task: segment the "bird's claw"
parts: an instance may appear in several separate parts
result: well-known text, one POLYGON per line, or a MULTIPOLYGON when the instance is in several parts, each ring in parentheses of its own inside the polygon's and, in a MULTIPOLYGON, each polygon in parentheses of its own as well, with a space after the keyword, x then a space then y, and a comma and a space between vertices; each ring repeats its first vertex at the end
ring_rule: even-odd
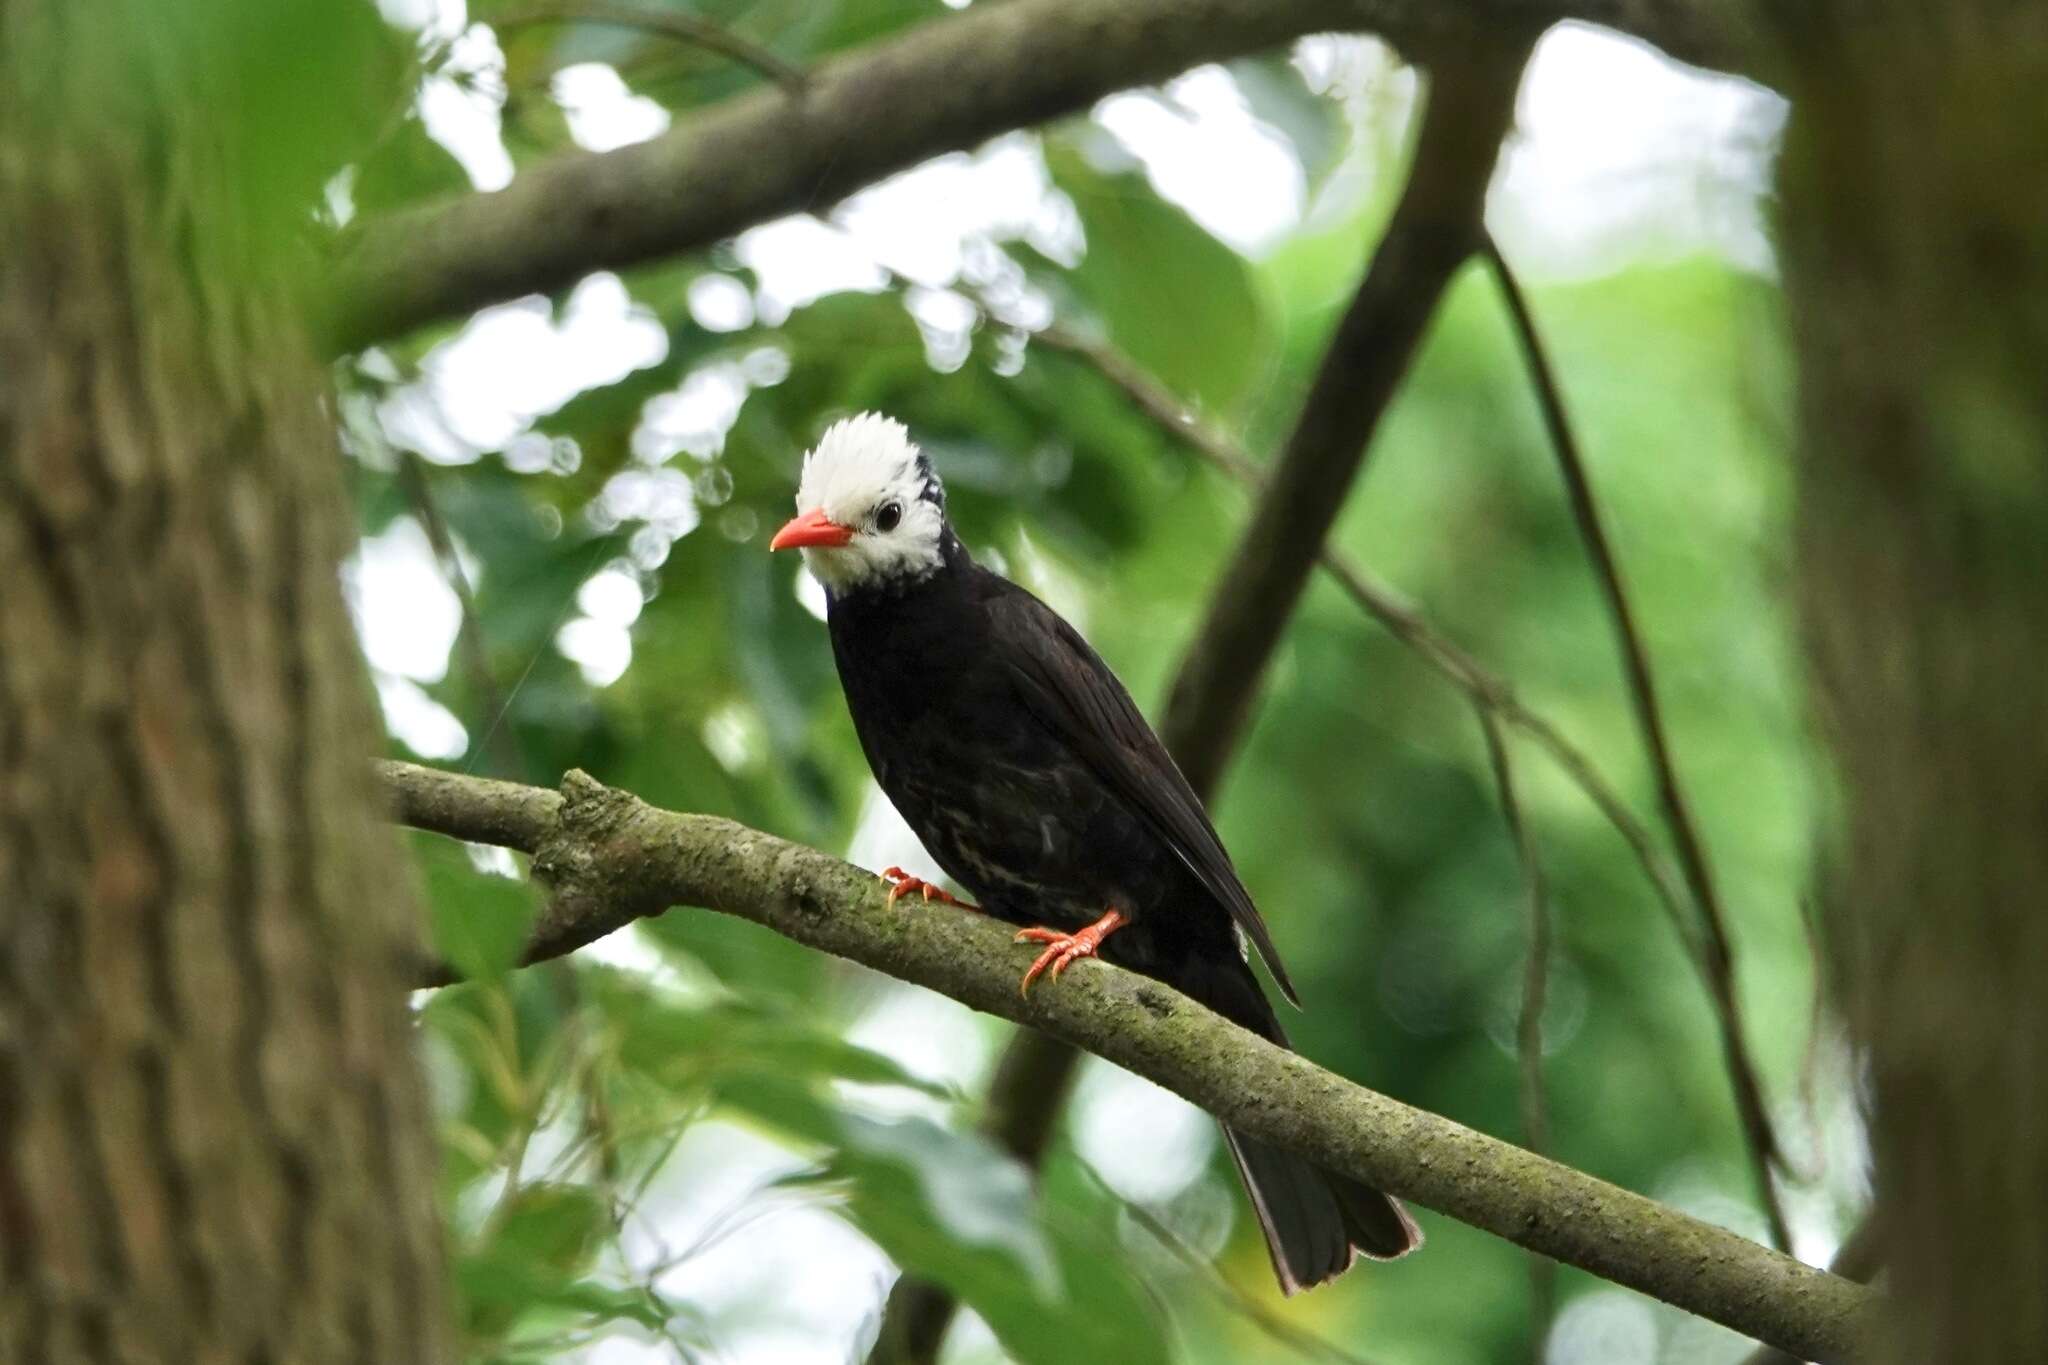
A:
POLYGON ((1049 968, 1051 979, 1056 981, 1067 966, 1075 960, 1095 956, 1102 941, 1114 930, 1127 921, 1118 911, 1110 910, 1093 923, 1072 934, 1043 927, 1026 928, 1015 934, 1013 941, 1048 944, 1026 972, 1020 985, 1020 994, 1026 997, 1034 981, 1049 968))
POLYGON ((899 867, 891 866, 878 874, 878 879, 889 884, 888 903, 892 907, 900 896, 913 891, 920 893, 925 902, 937 901, 975 912, 980 908, 959 899, 937 886, 909 874, 899 867))

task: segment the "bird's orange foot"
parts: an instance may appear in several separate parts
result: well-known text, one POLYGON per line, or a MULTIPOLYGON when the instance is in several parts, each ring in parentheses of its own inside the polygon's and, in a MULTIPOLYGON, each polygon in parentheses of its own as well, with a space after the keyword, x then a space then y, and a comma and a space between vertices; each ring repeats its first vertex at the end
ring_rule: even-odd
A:
POLYGON ((892 906, 901 895, 917 891, 925 902, 937 901, 972 911, 978 911, 979 907, 960 900, 939 887, 922 879, 912 876, 899 867, 891 866, 878 874, 879 879, 890 885, 888 903, 892 906))
POLYGON ((1112 932, 1127 922, 1121 912, 1110 910, 1095 922, 1072 934, 1043 927, 1026 928, 1017 933, 1013 941, 1042 943, 1048 945, 1024 975, 1020 987, 1020 994, 1027 996, 1031 985, 1049 967, 1052 979, 1057 980, 1067 965, 1080 958, 1095 956, 1102 941, 1112 932))

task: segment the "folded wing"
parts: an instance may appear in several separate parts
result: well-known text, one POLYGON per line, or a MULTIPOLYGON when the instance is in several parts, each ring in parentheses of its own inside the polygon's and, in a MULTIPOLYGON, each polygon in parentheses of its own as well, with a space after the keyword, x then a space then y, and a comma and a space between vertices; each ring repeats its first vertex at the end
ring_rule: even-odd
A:
POLYGON ((1024 590, 1003 582, 1005 588, 988 603, 996 638, 1017 644, 1016 685, 1023 704, 1147 822, 1256 946, 1282 992, 1296 1005, 1300 1002, 1260 915, 1239 878, 1198 797, 1109 667, 1067 622, 1024 590))

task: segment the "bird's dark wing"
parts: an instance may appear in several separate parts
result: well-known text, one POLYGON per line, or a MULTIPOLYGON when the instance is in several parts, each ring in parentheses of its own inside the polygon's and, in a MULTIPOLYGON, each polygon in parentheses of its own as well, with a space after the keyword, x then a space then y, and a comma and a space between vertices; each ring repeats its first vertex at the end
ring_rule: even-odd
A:
POLYGON ((994 638, 1003 642, 1023 704, 1150 825, 1253 942, 1288 1001, 1300 1004, 1262 918, 1237 874, 1198 797, 1109 667, 1066 621, 1026 591, 990 574, 992 592, 987 602, 994 638))

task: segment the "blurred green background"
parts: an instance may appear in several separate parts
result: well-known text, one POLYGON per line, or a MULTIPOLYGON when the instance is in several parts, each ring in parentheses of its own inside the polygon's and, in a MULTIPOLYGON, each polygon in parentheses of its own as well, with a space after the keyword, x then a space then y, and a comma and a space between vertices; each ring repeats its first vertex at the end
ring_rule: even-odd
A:
MULTIPOLYGON (((789 513, 800 454, 830 420, 871 407, 904 419, 936 460, 969 546, 1069 614, 1154 712, 1246 512, 1246 499, 1083 361, 1030 340, 1047 323, 1113 345, 1259 461, 1274 450, 1400 185, 1417 81, 1375 43, 1322 38, 927 166, 841 206, 754 230, 733 243, 395 341, 342 362, 340 415, 364 540, 348 578, 397 755, 547 784, 572 765, 673 809, 714 812, 878 866, 933 870, 870 783, 833 676, 816 589, 765 540, 789 513)), ((1522 1253, 1422 1210, 1426 1251, 1283 1302, 1208 1120, 1149 1085, 1092 1063, 1039 1183, 975 1136, 979 1094, 1007 1026, 713 914, 676 912, 555 967, 504 974, 532 900, 510 857, 416 835, 412 841, 440 950, 482 979, 420 998, 470 1360, 833 1362, 861 1356, 897 1266, 943 1279, 974 1311, 952 1335, 947 1361, 1732 1362, 1746 1342, 1573 1272, 1553 1325, 1537 1322, 1522 1253), (1334 1356, 1270 1328, 1273 1316, 1334 1345, 1334 1356)), ((1758 203, 1779 111, 1762 92, 1693 75, 1591 30, 1562 31, 1540 48, 1489 219, 1527 277, 1657 665, 1677 751, 1733 922, 1750 1037, 1799 1180, 1785 1190, 1799 1254, 1825 1261, 1867 1193, 1850 1076, 1816 991, 1802 892, 1825 780, 1808 739, 1787 595, 1787 359, 1758 203)), ((1277 657, 1215 815, 1310 1007, 1288 1025, 1301 1051, 1362 1083, 1498 1136, 1521 1139, 1515 1030, 1527 940, 1523 882, 1469 702, 1326 582, 1315 582, 1277 657)), ((1478 267, 1460 276, 1380 434, 1337 539, 1562 728, 1654 826, 1655 807, 1612 639, 1495 285, 1478 267)), ((1627 844, 1540 750, 1511 741, 1557 924, 1543 1060, 1557 1158, 1755 1236, 1763 1233, 1705 995, 1627 844)), ((394 49, 412 53, 377 138, 326 191, 332 226, 509 177, 540 156, 640 138, 760 77, 668 35, 618 25, 511 22, 516 8, 388 0, 394 49)), ((944 14, 936 0, 721 0, 692 8, 799 64, 944 14)))

